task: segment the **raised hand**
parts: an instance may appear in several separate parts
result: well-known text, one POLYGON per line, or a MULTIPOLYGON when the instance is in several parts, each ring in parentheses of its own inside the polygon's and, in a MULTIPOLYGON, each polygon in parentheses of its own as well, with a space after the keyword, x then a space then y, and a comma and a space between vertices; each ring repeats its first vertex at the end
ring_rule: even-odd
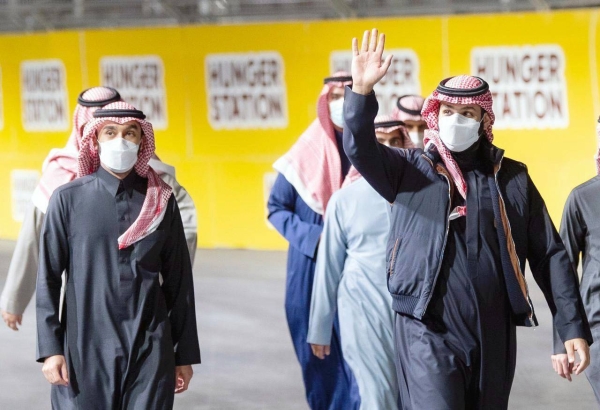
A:
POLYGON ((360 52, 358 48, 358 40, 353 37, 352 44, 352 48, 353 54, 351 70, 353 81, 353 91, 357 93, 365 95, 370 93, 377 82, 381 80, 386 73, 392 61, 392 55, 388 55, 383 61, 382 56, 384 50, 385 36, 383 33, 378 35, 378 29, 373 29, 370 33, 368 30, 364 33, 360 52))

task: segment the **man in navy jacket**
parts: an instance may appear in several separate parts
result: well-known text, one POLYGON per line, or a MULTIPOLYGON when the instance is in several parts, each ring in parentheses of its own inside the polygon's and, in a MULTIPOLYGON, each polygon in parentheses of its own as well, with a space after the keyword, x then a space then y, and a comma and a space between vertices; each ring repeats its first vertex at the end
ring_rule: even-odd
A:
POLYGON ((425 150, 391 149, 376 143, 373 121, 378 108, 372 88, 388 70, 392 56, 382 60, 385 38, 374 30, 365 34, 360 52, 357 40, 353 40, 352 89, 346 87, 344 115, 344 148, 352 163, 370 184, 392 205, 391 228, 387 254, 388 285, 396 313, 396 358, 402 406, 406 409, 507 409, 516 361, 516 325, 537 326, 524 274, 526 258, 552 312, 555 326, 571 358, 577 351, 582 361, 572 368, 577 375, 589 365, 589 345, 592 339, 569 258, 538 191, 529 176, 525 165, 504 157, 502 150, 492 145, 494 117, 490 89, 482 78, 459 76, 443 80, 424 105, 422 114, 429 128, 425 136, 425 150))

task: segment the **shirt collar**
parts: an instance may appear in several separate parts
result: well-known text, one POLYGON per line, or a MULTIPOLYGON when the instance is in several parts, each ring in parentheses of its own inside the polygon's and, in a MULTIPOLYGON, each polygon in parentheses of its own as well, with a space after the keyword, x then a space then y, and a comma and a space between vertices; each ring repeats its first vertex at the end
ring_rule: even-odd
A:
POLYGON ((96 173, 101 182, 111 195, 115 196, 124 190, 128 193, 131 198, 134 189, 139 188, 144 189, 140 186, 144 181, 144 179, 138 176, 134 169, 122 180, 111 174, 100 165, 96 173))

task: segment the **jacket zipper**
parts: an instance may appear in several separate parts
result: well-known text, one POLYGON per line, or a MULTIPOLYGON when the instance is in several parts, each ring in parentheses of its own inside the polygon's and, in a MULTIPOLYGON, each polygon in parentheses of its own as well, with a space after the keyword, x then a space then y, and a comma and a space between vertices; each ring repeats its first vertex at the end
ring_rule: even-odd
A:
MULTIPOLYGON (((442 173, 437 173, 443 176, 447 180, 448 186, 448 200, 449 198, 447 213, 446 224, 446 228, 444 240, 440 260, 434 280, 432 286, 430 294, 426 302, 423 311, 424 315, 430 302, 433 296, 435 288, 443 262, 443 258, 445 250, 447 243, 448 233, 449 235, 450 215, 452 206, 451 189, 451 184, 450 180, 446 175, 442 173)), ((437 172, 432 162, 429 158, 425 157, 430 163, 436 172, 437 172)))
MULTIPOLYGON (((527 302, 531 310, 531 314, 529 318, 531 323, 531 327, 537 327, 533 319, 534 314, 534 310, 533 305, 530 298, 528 285, 527 280, 524 274, 520 272, 516 272, 522 276, 525 284, 526 290, 527 302)), ((502 202, 504 209, 506 209, 505 202, 502 196, 498 181, 498 175, 502 166, 503 156, 499 161, 497 173, 495 173, 494 178, 499 197, 502 202)), ((510 237, 514 249, 517 250, 512 237, 512 229, 508 217, 506 217, 506 220, 510 230, 511 231, 506 233, 507 237, 510 237)), ((520 260, 518 254, 515 252, 518 264, 520 271, 520 260)))
POLYGON ((392 258, 390 262, 389 277, 390 277, 394 274, 394 270, 397 252, 400 238, 397 238, 395 242, 395 244, 393 250, 392 258))

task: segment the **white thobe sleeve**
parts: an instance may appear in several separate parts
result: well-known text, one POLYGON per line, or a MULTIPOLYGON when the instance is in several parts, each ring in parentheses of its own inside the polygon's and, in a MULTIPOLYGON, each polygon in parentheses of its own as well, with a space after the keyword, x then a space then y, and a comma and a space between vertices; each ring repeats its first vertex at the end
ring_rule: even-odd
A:
POLYGON ((44 219, 44 214, 36 207, 32 205, 26 210, 23 222, 16 244, 9 268, 6 280, 0 299, 0 309, 9 313, 18 315, 22 315, 25 310, 35 291, 39 256, 39 243, 40 235, 44 219))
POLYGON ((307 339, 308 343, 322 345, 330 345, 331 341, 332 331, 336 313, 338 288, 342 277, 347 251, 347 240, 343 223, 343 213, 337 200, 338 196, 334 195, 329 202, 326 213, 324 229, 318 251, 316 268, 313 285, 310 314, 308 335, 307 339))

